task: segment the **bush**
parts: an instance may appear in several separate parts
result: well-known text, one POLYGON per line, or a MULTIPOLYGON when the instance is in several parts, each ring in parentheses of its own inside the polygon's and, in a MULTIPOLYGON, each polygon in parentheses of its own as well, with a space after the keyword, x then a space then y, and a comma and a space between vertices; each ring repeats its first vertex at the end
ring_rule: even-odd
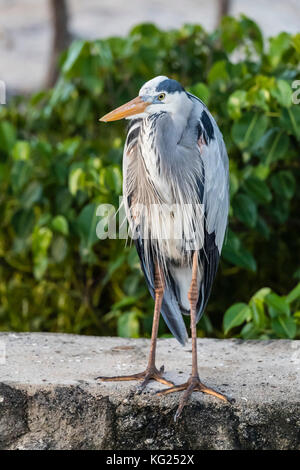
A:
MULTIPOLYGON (((17 97, 0 110, 0 172, 2 229, 0 239, 1 298, 0 325, 1 330, 32 331, 55 331, 92 334, 118 334, 122 336, 150 336, 153 304, 147 291, 133 247, 124 247, 124 240, 98 240, 94 231, 98 220, 94 212, 99 203, 117 204, 121 190, 121 157, 125 137, 124 123, 98 124, 98 118, 110 110, 135 96, 143 83, 156 75, 167 75, 178 80, 189 90, 205 101, 216 118, 225 138, 230 160, 231 203, 229 228, 218 275, 206 315, 199 324, 198 335, 224 336, 222 324, 224 312, 232 303, 248 301, 249 297, 262 286, 267 286, 282 296, 293 288, 300 276, 299 251, 299 175, 300 106, 292 103, 292 82, 299 77, 300 35, 292 36, 284 32, 265 42, 257 25, 243 15, 240 20, 225 18, 217 31, 208 35, 200 25, 186 25, 179 30, 163 32, 150 23, 136 26, 126 38, 113 37, 106 40, 87 41, 76 40, 61 58, 61 75, 54 89, 41 92, 29 98, 17 97)), ((251 330, 251 337, 259 337, 263 334, 289 338, 270 321, 265 328, 251 330)), ((226 326, 228 311, 224 318, 226 334, 240 334, 226 326)), ((160 334, 168 334, 166 327, 161 323, 160 334)), ((251 321, 249 310, 243 321, 251 321)))
POLYGON ((268 288, 262 288, 252 296, 248 305, 244 303, 237 303, 233 305, 225 312, 223 324, 225 335, 234 328, 244 324, 240 334, 243 339, 250 339, 257 338, 261 339, 278 338, 285 338, 294 339, 297 333, 297 325, 299 324, 300 314, 299 308, 300 304, 300 282, 287 296, 279 296, 268 288))

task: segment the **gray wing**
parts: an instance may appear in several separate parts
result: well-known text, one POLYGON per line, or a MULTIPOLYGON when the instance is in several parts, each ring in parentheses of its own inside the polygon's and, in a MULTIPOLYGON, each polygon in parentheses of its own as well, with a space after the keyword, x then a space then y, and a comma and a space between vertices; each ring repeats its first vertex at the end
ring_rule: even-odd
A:
POLYGON ((196 123, 198 132, 198 142, 200 142, 200 157, 202 162, 204 177, 200 183, 200 188, 199 193, 203 194, 203 201, 205 216, 204 239, 204 247, 199 253, 199 261, 202 268, 202 276, 199 295, 197 320, 199 320, 204 311, 210 295, 213 283, 217 270, 227 225, 229 206, 229 183, 228 158, 226 149, 222 135, 214 119, 202 101, 190 94, 188 94, 194 105, 194 110, 192 118, 196 123))

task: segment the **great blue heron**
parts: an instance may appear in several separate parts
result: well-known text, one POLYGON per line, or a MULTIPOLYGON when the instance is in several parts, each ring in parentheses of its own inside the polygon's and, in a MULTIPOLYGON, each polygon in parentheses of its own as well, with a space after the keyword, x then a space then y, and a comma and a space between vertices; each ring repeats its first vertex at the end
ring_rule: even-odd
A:
POLYGON ((214 119, 203 102, 183 88, 177 81, 164 76, 158 76, 144 84, 136 98, 102 117, 100 121, 113 121, 125 118, 130 121, 123 157, 123 195, 127 219, 135 236, 134 240, 149 290, 155 302, 149 362, 145 371, 130 376, 99 377, 102 381, 142 380, 140 391, 152 379, 171 387, 157 393, 161 395, 184 390, 175 418, 179 416, 192 391, 200 391, 230 402, 225 395, 203 384, 198 375, 196 325, 207 304, 217 269, 227 223, 229 204, 228 158, 222 135, 214 119), (182 314, 190 314, 192 342, 192 372, 186 383, 175 385, 163 377, 164 368, 157 370, 155 362, 157 336, 160 312, 173 335, 184 345, 188 337, 182 314), (165 237, 166 214, 170 214, 176 229, 180 226, 180 237, 165 237))

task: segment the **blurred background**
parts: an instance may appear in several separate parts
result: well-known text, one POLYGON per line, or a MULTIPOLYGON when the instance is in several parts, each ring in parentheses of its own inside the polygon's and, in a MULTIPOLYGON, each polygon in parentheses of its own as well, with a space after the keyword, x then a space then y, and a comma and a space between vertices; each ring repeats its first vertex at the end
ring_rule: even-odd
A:
POLYGON ((1 79, 5 81, 11 92, 31 92, 41 88, 46 84, 53 82, 52 57, 54 48, 63 49, 72 38, 95 39, 118 35, 125 36, 135 24, 143 22, 153 22, 163 29, 177 28, 186 23, 198 23, 211 32, 218 24, 222 15, 227 14, 238 16, 241 12, 256 21, 264 34, 268 37, 276 34, 283 30, 295 34, 299 32, 300 16, 300 2, 296 0, 263 0, 259 1, 243 0, 186 0, 182 2, 172 2, 168 0, 133 0, 127 3, 120 0, 0 0, 0 63, 1 79), (55 32, 58 28, 57 43, 53 45, 55 32))
MULTIPOLYGON (((96 235, 96 207, 103 202, 118 207, 122 186, 121 164, 125 133, 124 123, 100 124, 98 118, 136 95, 143 83, 157 75, 166 75, 177 80, 206 103, 220 126, 228 151, 230 163, 230 205, 229 225, 219 270, 205 315, 198 324, 198 335, 223 338, 232 336, 247 339, 300 338, 300 196, 299 192, 300 176, 300 92, 300 3, 296 0, 210 0, 186 0, 182 2, 134 0, 126 3, 116 0, 0 0, 0 80, 6 84, 8 102, 0 107, 0 331, 45 331, 132 337, 150 337, 153 305, 144 281, 135 249, 124 245, 124 240, 99 240, 96 235)), ((162 337, 170 334, 162 321, 158 332, 162 337)))

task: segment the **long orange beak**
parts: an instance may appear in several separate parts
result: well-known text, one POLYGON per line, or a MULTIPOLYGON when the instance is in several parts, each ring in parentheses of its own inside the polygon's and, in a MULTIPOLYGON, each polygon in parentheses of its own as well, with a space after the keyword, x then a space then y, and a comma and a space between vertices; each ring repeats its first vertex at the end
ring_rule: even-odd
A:
POLYGON ((107 114, 100 118, 99 121, 106 122, 110 121, 114 121, 137 114, 142 113, 150 103, 143 101, 139 96, 125 104, 119 107, 107 114))

